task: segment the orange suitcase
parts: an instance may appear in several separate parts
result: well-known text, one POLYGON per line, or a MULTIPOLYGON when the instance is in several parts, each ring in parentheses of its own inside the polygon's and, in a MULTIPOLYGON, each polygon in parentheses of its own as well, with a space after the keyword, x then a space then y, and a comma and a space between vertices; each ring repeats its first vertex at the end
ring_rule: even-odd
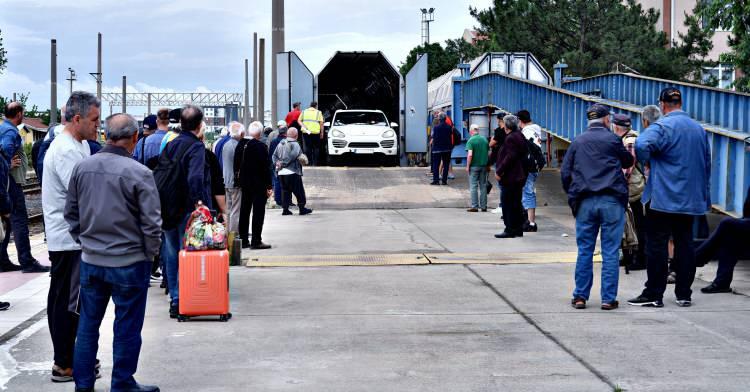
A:
POLYGON ((178 321, 184 321, 191 317, 217 315, 221 321, 228 321, 231 317, 229 310, 229 253, 225 250, 197 251, 188 251, 182 250, 179 254, 179 268, 178 272, 179 290, 179 310, 178 321))

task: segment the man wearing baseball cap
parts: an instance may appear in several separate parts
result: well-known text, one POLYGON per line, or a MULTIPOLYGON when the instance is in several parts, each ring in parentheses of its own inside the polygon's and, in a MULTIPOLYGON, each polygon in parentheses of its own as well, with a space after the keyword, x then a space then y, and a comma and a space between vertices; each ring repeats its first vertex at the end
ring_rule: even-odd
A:
POLYGON ((667 246, 670 236, 674 239, 674 254, 676 278, 675 293, 677 306, 691 306, 691 288, 696 271, 692 226, 694 216, 704 215, 710 208, 710 185, 711 157, 707 133, 702 126, 682 110, 682 98, 680 90, 672 86, 662 90, 659 97, 659 105, 664 116, 644 130, 635 143, 638 161, 650 164, 650 174, 641 201, 646 207, 646 238, 647 280, 642 294, 628 301, 630 305, 656 307, 663 307, 663 296, 666 289, 668 272, 667 265, 668 250, 667 246))
POLYGON ((585 309, 593 282, 593 255, 598 235, 601 228, 601 253, 602 257, 601 280, 601 310, 612 310, 618 307, 617 295, 619 275, 619 251, 625 220, 625 211, 628 201, 628 186, 622 170, 631 167, 634 162, 633 156, 627 151, 619 138, 610 131, 609 107, 595 103, 587 109, 588 127, 585 132, 575 138, 566 152, 561 170, 562 185, 569 197, 569 203, 576 220, 576 239, 578 250, 575 273, 575 288, 571 305, 577 309, 585 309))
POLYGON ((133 156, 136 160, 145 165, 146 164, 145 153, 145 142, 148 136, 152 135, 156 130, 157 126, 156 122, 157 118, 156 115, 149 115, 144 118, 143 122, 142 131, 142 135, 136 145, 135 151, 133 152, 133 156))

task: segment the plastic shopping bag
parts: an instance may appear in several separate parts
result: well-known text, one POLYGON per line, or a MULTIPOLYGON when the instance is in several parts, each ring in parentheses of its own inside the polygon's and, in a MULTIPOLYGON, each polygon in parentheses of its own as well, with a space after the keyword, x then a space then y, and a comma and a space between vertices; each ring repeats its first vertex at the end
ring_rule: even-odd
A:
POLYGON ((201 206, 191 213, 187 223, 183 240, 184 249, 188 251, 217 250, 222 250, 227 248, 227 240, 226 231, 224 225, 218 222, 215 222, 209 210, 205 206, 201 206))

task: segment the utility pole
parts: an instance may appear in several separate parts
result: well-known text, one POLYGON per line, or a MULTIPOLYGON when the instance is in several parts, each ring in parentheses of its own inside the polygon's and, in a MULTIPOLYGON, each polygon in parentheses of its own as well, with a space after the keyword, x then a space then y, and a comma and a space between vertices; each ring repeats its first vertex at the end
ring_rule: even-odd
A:
POLYGON ((429 10, 425 8, 421 8, 422 16, 422 23, 421 21, 422 29, 422 41, 423 45, 429 44, 430 40, 430 33, 429 24, 434 21, 434 14, 435 8, 429 8, 429 10))
POLYGON ((259 42, 259 53, 258 60, 259 64, 258 75, 258 92, 257 117, 257 121, 259 121, 265 125, 265 109, 264 105, 265 101, 265 39, 260 37, 259 42))
POLYGON ((126 77, 127 76, 123 75, 122 80, 122 113, 126 113, 127 106, 126 105, 126 77))
POLYGON ((13 92, 13 95, 12 102, 17 102, 17 96, 16 92, 13 92))
POLYGON ((50 124, 58 122, 57 115, 57 54, 56 39, 51 39, 51 85, 50 118, 50 124))
POLYGON ((258 104, 258 45, 257 32, 253 34, 253 112, 252 121, 256 121, 258 118, 257 112, 258 104))
POLYGON ((65 80, 67 80, 69 81, 70 89, 70 95, 72 95, 73 91, 73 82, 77 80, 75 70, 69 67, 68 69, 69 73, 69 78, 65 80))
POLYGON ((286 113, 278 113, 277 88, 277 54, 285 51, 285 25, 284 0, 273 0, 272 5, 272 66, 271 70, 272 76, 271 108, 272 118, 272 125, 275 126, 280 115, 284 115, 286 113))
POLYGON ((249 112, 249 93, 250 95, 249 88, 249 63, 248 59, 244 59, 244 78, 245 84, 244 99, 243 122, 244 127, 247 128, 249 124, 250 115, 249 112))
POLYGON ((91 76, 95 78, 96 82, 97 94, 97 98, 101 101, 102 77, 102 34, 98 32, 98 39, 97 62, 97 73, 90 73, 91 76))

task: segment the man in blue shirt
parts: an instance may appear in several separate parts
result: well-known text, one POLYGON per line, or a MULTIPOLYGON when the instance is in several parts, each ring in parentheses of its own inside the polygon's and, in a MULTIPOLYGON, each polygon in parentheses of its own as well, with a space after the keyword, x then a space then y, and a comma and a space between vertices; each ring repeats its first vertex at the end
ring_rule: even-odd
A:
POLYGON ((638 160, 649 164, 650 174, 642 198, 646 211, 647 228, 646 235, 647 281, 641 295, 628 301, 630 305, 656 307, 662 307, 667 283, 667 245, 671 235, 673 239, 676 277, 675 293, 678 306, 691 306, 691 286, 694 280, 696 270, 692 228, 693 218, 706 213, 710 207, 710 182, 711 160, 708 136, 703 127, 682 110, 682 94, 677 88, 669 87, 661 91, 658 103, 664 116, 644 130, 636 141, 635 147, 638 160))
POLYGON ((431 185, 447 185, 448 173, 453 145, 451 140, 452 132, 452 127, 447 124, 447 114, 439 113, 439 124, 432 129, 430 142, 431 146, 431 158, 433 178, 431 185), (439 173, 442 162, 442 173, 439 173))
MULTIPOLYGON (((11 201, 10 226, 0 246, 0 272, 13 271, 20 269, 25 273, 33 273, 48 272, 50 268, 42 265, 32 256, 29 239, 28 218, 24 194, 21 186, 11 176, 8 180, 8 193, 11 201), (18 256, 20 267, 13 264, 8 257, 7 249, 11 230, 13 234, 18 256)), ((17 127, 24 121, 23 105, 17 102, 11 102, 6 105, 4 112, 5 119, 0 125, 0 150, 2 157, 12 169, 21 165, 19 150, 23 149, 22 140, 17 127)))
POLYGON ((156 129, 156 115, 147 115, 143 120, 142 130, 142 134, 139 139, 135 146, 135 150, 132 155, 137 161, 145 165, 146 164, 145 155, 145 142, 149 136, 155 133, 156 129))
POLYGON ((575 139, 567 151, 561 169, 561 176, 563 187, 568 195, 571 208, 576 220, 576 239, 578 251, 575 273, 575 288, 571 305, 577 309, 585 309, 593 282, 593 254, 600 229, 602 261, 601 282, 601 309, 612 310, 618 307, 617 295, 619 274, 619 250, 623 233, 625 209, 628 203, 628 185, 622 170, 631 167, 634 162, 633 156, 626 150, 620 138, 610 131, 609 107, 595 103, 587 110, 588 126, 587 130, 575 139))
POLYGON ((158 110, 155 123, 157 131, 150 135, 142 142, 138 143, 134 156, 138 161, 152 169, 155 167, 159 156, 162 140, 169 130, 169 109, 163 108, 158 110), (138 148, 142 144, 142 154, 138 148))

